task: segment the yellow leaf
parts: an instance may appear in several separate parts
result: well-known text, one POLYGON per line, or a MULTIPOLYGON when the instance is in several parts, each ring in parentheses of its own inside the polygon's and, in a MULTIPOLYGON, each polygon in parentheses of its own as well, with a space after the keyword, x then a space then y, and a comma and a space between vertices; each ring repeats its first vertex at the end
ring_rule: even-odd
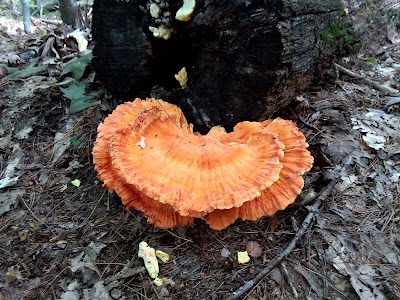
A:
POLYGON ((72 180, 71 183, 73 185, 76 187, 79 187, 81 183, 79 179, 74 179, 76 180, 72 180))
POLYGON ((240 264, 244 264, 250 261, 250 258, 247 251, 239 251, 237 254, 238 263, 240 264))

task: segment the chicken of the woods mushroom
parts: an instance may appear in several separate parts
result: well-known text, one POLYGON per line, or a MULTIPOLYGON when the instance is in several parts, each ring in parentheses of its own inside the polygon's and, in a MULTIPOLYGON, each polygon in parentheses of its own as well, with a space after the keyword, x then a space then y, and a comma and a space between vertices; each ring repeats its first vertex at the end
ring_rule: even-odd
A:
POLYGON ((181 110, 176 106, 163 101, 149 98, 145 100, 138 99, 120 105, 98 126, 98 134, 93 150, 93 161, 99 178, 108 191, 117 193, 128 210, 133 209, 141 211, 146 217, 148 222, 159 228, 173 228, 178 226, 193 225, 195 217, 204 219, 210 227, 216 230, 222 230, 239 218, 245 220, 256 220, 264 216, 270 216, 294 202, 304 185, 302 175, 312 167, 313 159, 308 150, 305 138, 293 122, 278 118, 261 122, 242 122, 236 125, 233 132, 227 133, 223 127, 213 127, 206 136, 195 133, 191 124, 188 124, 181 110))

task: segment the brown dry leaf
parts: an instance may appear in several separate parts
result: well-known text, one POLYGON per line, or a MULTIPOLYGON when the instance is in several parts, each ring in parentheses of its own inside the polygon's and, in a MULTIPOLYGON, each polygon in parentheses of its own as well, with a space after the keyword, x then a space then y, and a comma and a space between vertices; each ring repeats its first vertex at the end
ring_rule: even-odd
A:
POLYGON ((262 248, 258 242, 254 241, 248 241, 246 244, 246 250, 251 257, 256 258, 260 257, 262 253, 262 248))
POLYGON ((21 242, 22 240, 22 242, 26 240, 28 236, 28 232, 27 230, 23 230, 19 232, 18 231, 18 235, 21 242))
POLYGON ((16 266, 12 266, 8 268, 7 271, 6 275, 4 276, 4 280, 7 285, 12 283, 13 282, 17 280, 21 280, 23 278, 20 272, 18 267, 16 266))
POLYGON ((270 217, 271 225, 271 233, 275 232, 279 224, 278 218, 274 215, 270 217))
MULTIPOLYGON (((0 216, 11 210, 18 205, 19 198, 23 196, 26 192, 22 189, 12 189, 0 193, 0 216)), ((1 181, 0 179, 0 183, 1 185, 1 181)))
POLYGON ((101 274, 100 273, 96 265, 96 261, 97 257, 100 252, 106 245, 102 243, 91 242, 79 255, 74 258, 70 260, 70 269, 74 274, 79 268, 84 276, 88 276, 87 278, 93 277, 93 274, 86 269, 94 270, 97 274, 101 274))
POLYGON ((55 236, 48 241, 51 242, 64 241, 69 234, 69 231, 65 230, 63 230, 56 236, 55 236))

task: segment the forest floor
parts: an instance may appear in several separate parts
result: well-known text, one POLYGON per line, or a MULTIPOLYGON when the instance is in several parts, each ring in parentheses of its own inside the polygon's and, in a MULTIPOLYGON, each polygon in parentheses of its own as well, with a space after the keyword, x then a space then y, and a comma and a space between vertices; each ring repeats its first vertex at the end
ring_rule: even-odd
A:
MULTIPOLYGON (((11 74, 0 81, 0 299, 100 299, 224 299, 251 279, 283 252, 298 230, 309 211, 308 206, 325 187, 330 179, 334 184, 333 191, 325 198, 310 227, 285 259, 241 298, 252 299, 400 299, 400 96, 394 91, 340 72, 335 82, 325 83, 299 95, 282 116, 294 120, 305 134, 315 161, 314 167, 305 177, 306 185, 295 205, 271 218, 263 218, 257 222, 239 221, 220 232, 209 229, 204 222, 197 222, 193 228, 162 230, 147 224, 141 213, 125 211, 118 198, 109 194, 96 177, 91 156, 98 124, 112 111, 106 94, 95 80, 87 62, 83 68, 67 66, 77 55, 75 39, 66 39, 66 28, 43 24, 29 37, 16 28, 21 24, 0 15, 0 62, 11 74), (138 245, 142 241, 171 255, 171 261, 160 265, 160 274, 165 283, 159 287, 153 284, 138 256, 138 245), (249 241, 256 242, 262 249, 261 255, 256 255, 246 264, 237 264, 236 252, 246 250, 249 241), (76 78, 87 89, 80 92, 69 89, 76 78), (10 65, 22 70, 14 72, 10 65)), ((378 42, 372 41, 356 55, 345 57, 338 63, 348 70, 367 77, 377 83, 400 90, 400 34, 389 26, 378 42)))

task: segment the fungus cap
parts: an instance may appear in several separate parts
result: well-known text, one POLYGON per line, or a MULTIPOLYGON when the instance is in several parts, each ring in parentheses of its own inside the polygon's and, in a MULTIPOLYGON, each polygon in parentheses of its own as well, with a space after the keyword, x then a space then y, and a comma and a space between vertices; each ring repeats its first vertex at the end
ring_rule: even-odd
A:
POLYGON ((278 179, 282 164, 278 161, 283 154, 283 144, 278 141, 275 134, 264 132, 255 132, 243 143, 227 141, 223 142, 212 135, 194 135, 190 126, 183 124, 177 124, 176 117, 169 115, 155 106, 144 113, 133 123, 116 131, 112 140, 111 154, 114 167, 126 183, 133 185, 140 191, 152 199, 169 205, 183 216, 197 216, 201 213, 211 212, 215 209, 227 209, 240 206, 245 202, 260 196, 260 191, 266 188, 278 179), (144 136, 147 146, 143 148, 136 145, 144 136), (139 124, 139 131, 134 128, 139 124))
POLYGON ((133 209, 143 212, 148 222, 160 228, 171 228, 181 225, 192 225, 195 217, 204 218, 212 229, 221 230, 233 223, 237 218, 253 220, 272 215, 294 201, 304 185, 302 175, 311 168, 313 160, 304 137, 294 123, 281 119, 269 120, 262 122, 242 122, 236 125, 233 132, 227 134, 223 127, 213 127, 206 136, 193 133, 192 125, 188 125, 180 109, 176 106, 160 100, 148 99, 144 101, 137 99, 118 106, 98 128, 98 136, 93 149, 93 159, 98 176, 110 192, 116 192, 128 210, 133 209))
POLYGON ((98 135, 93 150, 93 160, 99 179, 103 180, 103 185, 111 192, 116 192, 121 198, 123 205, 125 205, 127 210, 134 209, 142 212, 147 218, 148 223, 153 224, 159 228, 172 228, 181 225, 189 225, 193 224, 193 218, 181 216, 168 205, 157 202, 141 193, 132 185, 127 184, 120 176, 117 172, 112 163, 110 152, 111 140, 116 130, 122 128, 135 121, 141 113, 155 106, 160 108, 170 115, 174 115, 179 123, 186 124, 186 120, 181 112, 176 106, 163 101, 148 98, 144 102, 140 99, 119 105, 98 127, 98 135))
POLYGON ((120 186, 119 176, 113 168, 110 153, 110 142, 116 130, 126 126, 137 119, 140 114, 152 107, 159 107, 166 111, 167 114, 179 115, 178 122, 183 124, 187 124, 182 112, 176 106, 163 101, 150 98, 148 98, 144 101, 138 98, 131 102, 127 102, 118 106, 98 127, 98 135, 93 148, 93 157, 94 167, 97 172, 99 179, 103 181, 103 186, 107 187, 110 193, 116 190, 116 185, 120 186))
POLYGON ((276 213, 276 211, 285 209, 289 204, 293 203, 304 186, 304 181, 302 176, 305 172, 310 170, 313 164, 313 158, 307 149, 308 145, 304 136, 293 122, 277 118, 268 125, 262 130, 277 134, 279 139, 284 145, 284 155, 280 160, 283 165, 279 179, 273 184, 261 192, 261 196, 250 202, 244 204, 239 210, 238 214, 240 219, 247 220, 256 220, 264 216, 270 216, 276 213))
POLYGON ((210 213, 204 217, 211 228, 220 230, 235 222, 235 215, 239 218, 245 220, 256 220, 264 216, 270 216, 276 213, 276 211, 285 209, 289 204, 293 203, 304 186, 304 182, 301 176, 307 171, 311 169, 313 162, 313 158, 307 149, 308 145, 305 140, 304 136, 293 122, 278 118, 274 120, 268 120, 260 123, 256 122, 242 122, 237 125, 234 132, 223 136, 224 139, 233 140, 247 140, 253 133, 258 131, 274 133, 284 145, 284 156, 279 159, 283 166, 280 174, 279 179, 270 186, 261 191, 261 195, 253 200, 243 203, 243 205, 237 209, 224 210, 210 213))

